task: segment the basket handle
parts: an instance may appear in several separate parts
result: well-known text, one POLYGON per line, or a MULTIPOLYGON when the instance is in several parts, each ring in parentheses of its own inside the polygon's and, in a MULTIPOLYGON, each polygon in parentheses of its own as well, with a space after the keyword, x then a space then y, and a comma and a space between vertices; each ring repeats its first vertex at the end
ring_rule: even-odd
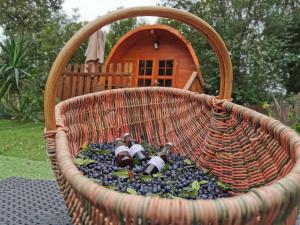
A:
POLYGON ((44 100, 44 104, 45 124, 47 130, 56 130, 55 113, 55 104, 58 80, 61 74, 72 56, 84 41, 88 39, 89 36, 104 26, 116 21, 123 19, 140 16, 155 16, 168 18, 177 20, 193 27, 203 34, 207 39, 210 45, 214 50, 218 60, 220 71, 220 90, 219 94, 220 98, 227 99, 231 98, 233 77, 231 60, 227 49, 223 41, 216 31, 207 23, 198 17, 188 12, 172 8, 153 6, 148 6, 144 7, 138 7, 123 9, 107 14, 92 21, 87 24, 74 34, 73 36, 62 49, 54 62, 50 71, 48 77, 45 89, 44 100))

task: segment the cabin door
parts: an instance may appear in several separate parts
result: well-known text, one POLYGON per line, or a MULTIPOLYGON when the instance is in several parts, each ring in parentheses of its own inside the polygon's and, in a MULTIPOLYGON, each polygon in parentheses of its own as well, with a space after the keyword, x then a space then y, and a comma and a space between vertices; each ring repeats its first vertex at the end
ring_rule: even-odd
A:
POLYGON ((146 86, 150 86, 158 84, 159 86, 172 87, 174 84, 174 60, 172 59, 166 59, 158 57, 157 58, 147 59, 139 59, 137 64, 138 64, 136 79, 136 86, 141 87, 146 86))

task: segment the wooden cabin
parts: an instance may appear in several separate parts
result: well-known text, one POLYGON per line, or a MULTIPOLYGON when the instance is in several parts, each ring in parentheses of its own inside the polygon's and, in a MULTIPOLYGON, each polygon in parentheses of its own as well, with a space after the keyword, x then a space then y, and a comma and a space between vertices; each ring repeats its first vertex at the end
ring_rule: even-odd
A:
POLYGON ((192 46, 178 30, 166 25, 143 25, 126 33, 115 45, 112 49, 103 66, 101 66, 97 63, 81 64, 68 65, 61 77, 59 84, 57 95, 58 99, 63 100, 76 96, 103 90, 127 87, 138 87, 156 85, 170 87, 180 88, 197 92, 203 93, 204 87, 203 80, 198 59, 192 46))
POLYGON ((192 91, 203 92, 203 82, 198 59, 192 46, 178 30, 166 25, 156 24, 158 25, 144 25, 128 32, 116 43, 109 55, 105 63, 105 67, 111 64, 126 63, 132 63, 132 86, 149 86, 157 84, 161 86, 181 88, 185 88, 192 90, 192 91))

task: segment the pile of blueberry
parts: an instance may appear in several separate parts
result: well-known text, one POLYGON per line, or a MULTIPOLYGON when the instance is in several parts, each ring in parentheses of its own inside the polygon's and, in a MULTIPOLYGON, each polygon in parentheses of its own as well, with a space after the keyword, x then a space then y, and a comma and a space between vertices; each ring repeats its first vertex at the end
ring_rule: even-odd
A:
MULTIPOLYGON (((161 172, 151 175, 145 175, 144 172, 147 166, 147 161, 135 161, 133 169, 117 167, 114 158, 114 144, 106 143, 89 144, 88 146, 83 146, 75 162, 84 175, 106 187, 120 192, 150 196, 158 196, 168 198, 174 198, 179 197, 187 199, 213 199, 230 196, 230 187, 218 180, 217 177, 209 173, 206 173, 199 168, 190 160, 186 156, 181 156, 171 153, 165 166, 161 172)), ((149 145, 143 141, 142 145, 151 157, 156 155, 161 149, 149 145)))

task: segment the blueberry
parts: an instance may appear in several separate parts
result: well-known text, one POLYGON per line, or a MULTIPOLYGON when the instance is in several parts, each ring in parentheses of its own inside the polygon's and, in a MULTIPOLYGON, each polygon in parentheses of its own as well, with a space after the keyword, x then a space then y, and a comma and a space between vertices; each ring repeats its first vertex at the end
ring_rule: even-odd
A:
POLYGON ((205 194, 204 194, 202 195, 201 196, 202 199, 207 199, 209 197, 205 194))
POLYGON ((169 171, 165 172, 166 177, 167 176, 170 176, 171 175, 170 171, 169 171))
POLYGON ((165 186, 164 189, 166 191, 170 191, 171 190, 170 186, 165 186))
POLYGON ((215 176, 214 178, 213 176, 210 180, 213 182, 217 181, 216 180, 215 176))

